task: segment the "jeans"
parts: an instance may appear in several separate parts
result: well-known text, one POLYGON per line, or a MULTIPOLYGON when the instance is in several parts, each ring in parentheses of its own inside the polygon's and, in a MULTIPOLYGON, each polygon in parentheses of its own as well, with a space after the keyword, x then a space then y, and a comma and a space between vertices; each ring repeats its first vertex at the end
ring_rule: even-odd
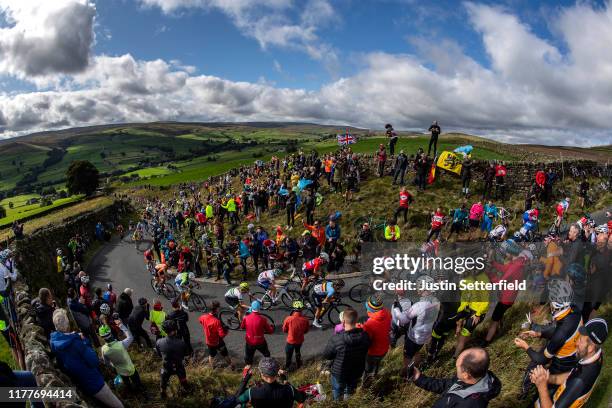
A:
POLYGON ((436 156, 437 152, 437 147, 438 135, 433 135, 432 133, 432 135, 429 142, 428 151, 428 155, 429 157, 430 153, 432 145, 433 145, 434 151, 434 157, 436 156))
POLYGON ((352 394, 354 394, 358 384, 359 378, 354 379, 350 380, 340 379, 332 375, 331 380, 333 400, 337 400, 346 399, 352 394))
MULTIPOLYGON (((13 384, 17 387, 36 387, 38 386, 35 379, 34 375, 29 371, 12 371, 17 380, 16 384, 13 384)), ((45 407, 44 403, 40 402, 29 402, 33 408, 43 408, 45 407)), ((24 405, 25 407, 25 402, 24 405)))
POLYGON ((92 396, 105 405, 106 406, 112 408, 123 408, 124 406, 123 404, 112 391, 105 383, 101 390, 92 396))
POLYGON ((406 169, 398 168, 399 169, 395 169, 394 173, 393 184, 396 184, 398 177, 400 178, 400 185, 405 185, 404 180, 406 169))
POLYGON ((288 370, 291 364, 294 352, 295 352, 297 368, 300 368, 302 364, 301 349, 302 344, 291 344, 287 343, 285 349, 286 360, 285 363, 285 370, 288 370))

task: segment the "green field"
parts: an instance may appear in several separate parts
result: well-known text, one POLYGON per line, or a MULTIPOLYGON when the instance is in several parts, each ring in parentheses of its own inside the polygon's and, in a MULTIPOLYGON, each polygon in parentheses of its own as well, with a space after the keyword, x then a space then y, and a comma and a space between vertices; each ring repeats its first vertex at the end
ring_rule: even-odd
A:
POLYGON ((27 200, 31 198, 40 198, 40 196, 36 194, 27 194, 4 199, 0 201, 0 205, 4 207, 7 213, 6 217, 0 219, 0 227, 12 224, 16 220, 35 215, 63 205, 72 202, 77 202, 83 199, 83 195, 77 195, 61 199, 54 200, 53 205, 41 207, 39 203, 26 205, 27 200), (13 209, 9 208, 9 202, 13 202, 13 209))

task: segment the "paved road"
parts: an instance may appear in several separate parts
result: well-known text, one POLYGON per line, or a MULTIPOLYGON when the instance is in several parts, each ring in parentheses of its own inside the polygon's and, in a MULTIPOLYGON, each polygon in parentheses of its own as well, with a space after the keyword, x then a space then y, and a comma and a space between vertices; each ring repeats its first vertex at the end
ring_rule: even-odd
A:
MULTIPOLYGON (((159 297, 153 290, 150 284, 150 276, 144 268, 143 253, 151 244, 147 242, 142 242, 137 249, 134 244, 127 240, 121 241, 115 236, 110 243, 104 246, 95 256, 88 266, 88 272, 93 278, 93 287, 105 287, 108 282, 112 283, 114 290, 119 293, 128 286, 134 290, 133 299, 135 304, 140 297, 146 297, 151 304, 154 298, 159 297)), ((285 334, 281 332, 280 327, 284 318, 288 315, 288 309, 280 307, 265 312, 275 320, 277 328, 275 333, 267 337, 270 350, 273 356, 280 358, 284 361, 285 334)), ((310 332, 306 334, 305 342, 302 351, 303 359, 311 358, 321 353, 332 331, 330 327, 323 330, 312 327, 310 332)), ((228 288, 224 284, 204 283, 198 293, 203 294, 209 305, 216 298, 224 305, 223 297, 228 288)), ((231 354, 242 361, 244 345, 244 331, 231 331, 225 340, 231 354)), ((202 329, 198 322, 199 312, 190 312, 189 327, 194 348, 203 347, 203 336, 202 329)), ((343 296, 343 302, 353 305, 359 310, 364 308, 351 301, 347 296, 343 296)), ((167 312, 171 310, 170 302, 162 297, 162 304, 167 312)), ((357 283, 357 278, 350 278, 346 280, 347 288, 357 283)))

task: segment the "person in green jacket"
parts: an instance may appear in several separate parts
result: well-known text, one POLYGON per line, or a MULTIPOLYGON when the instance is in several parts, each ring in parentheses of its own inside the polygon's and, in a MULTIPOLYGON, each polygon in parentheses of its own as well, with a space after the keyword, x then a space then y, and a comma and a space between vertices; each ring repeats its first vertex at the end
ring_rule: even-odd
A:
POLYGON ((129 389, 139 392, 143 392, 144 388, 141 382, 138 371, 136 369, 127 350, 134 339, 131 333, 121 320, 117 319, 115 323, 127 337, 123 340, 119 341, 114 338, 111 328, 107 325, 102 325, 99 329, 99 334, 105 342, 101 349, 102 359, 105 364, 114 367, 117 373, 129 389))
POLYGON ((163 307, 160 300, 156 299, 153 308, 150 312, 149 319, 151 323, 156 325, 159 333, 153 333, 156 334, 156 339, 167 336, 166 332, 162 329, 162 324, 166 319, 166 314, 163 310, 163 307))
POLYGON ((228 199, 225 205, 222 205, 223 208, 227 210, 229 219, 232 224, 238 224, 240 221, 238 217, 237 210, 237 206, 233 195, 229 194, 227 194, 226 198, 228 199))
POLYGON ((384 231, 385 239, 388 242, 395 242, 399 240, 400 236, 400 229, 398 225, 396 223, 395 219, 392 218, 388 221, 384 231))

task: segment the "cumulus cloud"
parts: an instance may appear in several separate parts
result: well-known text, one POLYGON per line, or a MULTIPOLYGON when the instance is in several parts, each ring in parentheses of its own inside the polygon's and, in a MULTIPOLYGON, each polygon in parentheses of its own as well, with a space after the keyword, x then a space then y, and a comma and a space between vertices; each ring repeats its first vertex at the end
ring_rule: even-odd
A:
POLYGON ((402 129, 424 129, 434 119, 439 119, 444 130, 461 130, 513 143, 569 144, 579 145, 612 144, 612 56, 607 49, 612 40, 612 14, 610 7, 596 10, 582 4, 562 10, 552 25, 556 34, 566 43, 567 50, 562 52, 551 43, 539 37, 513 14, 495 7, 466 3, 470 24, 482 37, 484 48, 491 62, 490 68, 469 57, 456 42, 449 40, 432 43, 418 36, 409 39, 418 51, 415 55, 372 53, 363 56, 363 68, 353 76, 334 80, 316 90, 277 88, 273 83, 262 81, 255 83, 230 81, 219 77, 199 74, 177 61, 141 61, 129 55, 93 57, 86 71, 71 75, 64 84, 66 88, 15 95, 0 94, 0 130, 7 136, 26 131, 76 125, 163 120, 209 121, 309 121, 331 124, 347 124, 378 129, 387 121, 402 129), (579 22, 583 30, 575 29, 579 22))
POLYGON ((8 23, 8 27, 0 28, 0 73, 10 74, 23 79, 39 78, 59 74, 72 74, 86 69, 90 58, 91 46, 94 40, 93 27, 95 12, 95 6, 87 0, 55 0, 51 1, 31 0, 0 0, 0 12, 8 23))

